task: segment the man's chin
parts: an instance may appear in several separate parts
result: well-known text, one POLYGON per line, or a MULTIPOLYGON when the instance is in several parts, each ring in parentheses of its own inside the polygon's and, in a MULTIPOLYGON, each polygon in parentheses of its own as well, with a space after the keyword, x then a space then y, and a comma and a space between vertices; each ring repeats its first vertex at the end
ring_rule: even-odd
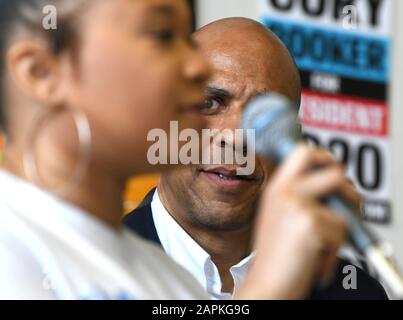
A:
POLYGON ((251 229, 252 223, 253 222, 237 221, 225 220, 215 221, 209 220, 205 220, 203 221, 199 221, 199 225, 202 225, 204 229, 205 229, 212 232, 242 232, 246 230, 251 229))
POLYGON ((245 203, 235 203, 223 205, 219 200, 214 200, 210 199, 210 201, 203 201, 204 205, 199 204, 198 213, 193 212, 193 218, 196 219, 198 224, 206 228, 216 231, 228 232, 241 231, 251 227, 255 218, 255 206, 251 205, 245 205, 245 203))

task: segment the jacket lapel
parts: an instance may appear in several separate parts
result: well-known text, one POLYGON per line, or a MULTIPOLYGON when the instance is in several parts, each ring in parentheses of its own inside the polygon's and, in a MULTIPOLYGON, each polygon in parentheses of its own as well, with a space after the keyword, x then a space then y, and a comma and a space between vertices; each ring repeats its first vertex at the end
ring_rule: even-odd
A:
POLYGON ((129 214, 123 219, 123 224, 130 229, 136 232, 140 236, 145 239, 153 242, 162 248, 162 245, 158 236, 153 219, 151 205, 152 200, 156 190, 155 188, 150 191, 139 206, 139 207, 129 214))

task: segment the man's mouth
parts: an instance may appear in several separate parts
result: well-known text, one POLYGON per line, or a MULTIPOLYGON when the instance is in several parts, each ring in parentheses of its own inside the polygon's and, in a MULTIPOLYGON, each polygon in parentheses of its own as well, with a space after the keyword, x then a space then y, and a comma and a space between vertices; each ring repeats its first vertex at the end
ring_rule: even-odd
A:
POLYGON ((250 176, 238 175, 236 169, 230 169, 222 167, 219 168, 203 169, 199 171, 204 174, 209 180, 220 187, 238 187, 242 185, 256 180, 254 177, 250 176))

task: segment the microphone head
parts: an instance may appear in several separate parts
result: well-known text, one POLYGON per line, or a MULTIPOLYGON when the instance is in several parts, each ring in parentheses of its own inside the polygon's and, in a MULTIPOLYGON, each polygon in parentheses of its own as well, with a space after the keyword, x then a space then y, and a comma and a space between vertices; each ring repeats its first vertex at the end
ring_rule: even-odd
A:
POLYGON ((245 133, 249 129, 254 129, 256 138, 255 143, 255 149, 256 153, 264 157, 278 162, 283 160, 289 151, 301 137, 301 127, 298 122, 298 107, 285 96, 275 93, 261 95, 251 100, 248 104, 243 113, 241 121, 245 133))

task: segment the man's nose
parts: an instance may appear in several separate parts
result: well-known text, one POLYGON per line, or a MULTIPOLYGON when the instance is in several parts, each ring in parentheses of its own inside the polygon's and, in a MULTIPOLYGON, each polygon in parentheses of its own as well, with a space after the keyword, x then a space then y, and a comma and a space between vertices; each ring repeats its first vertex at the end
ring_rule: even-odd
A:
POLYGON ((247 146, 246 141, 243 140, 243 136, 239 134, 237 136, 235 133, 230 136, 223 135, 218 139, 217 143, 217 147, 224 149, 228 148, 232 148, 234 152, 236 151, 241 152, 244 156, 247 152, 247 146))
POLYGON ((233 112, 233 113, 225 115, 225 119, 221 122, 219 126, 220 134, 219 138, 215 140, 217 147, 223 148, 231 148, 235 151, 238 147, 238 149, 242 147, 244 152, 246 150, 246 146, 243 145, 243 141, 242 136, 243 136, 239 131, 241 128, 241 118, 242 112, 233 112))

